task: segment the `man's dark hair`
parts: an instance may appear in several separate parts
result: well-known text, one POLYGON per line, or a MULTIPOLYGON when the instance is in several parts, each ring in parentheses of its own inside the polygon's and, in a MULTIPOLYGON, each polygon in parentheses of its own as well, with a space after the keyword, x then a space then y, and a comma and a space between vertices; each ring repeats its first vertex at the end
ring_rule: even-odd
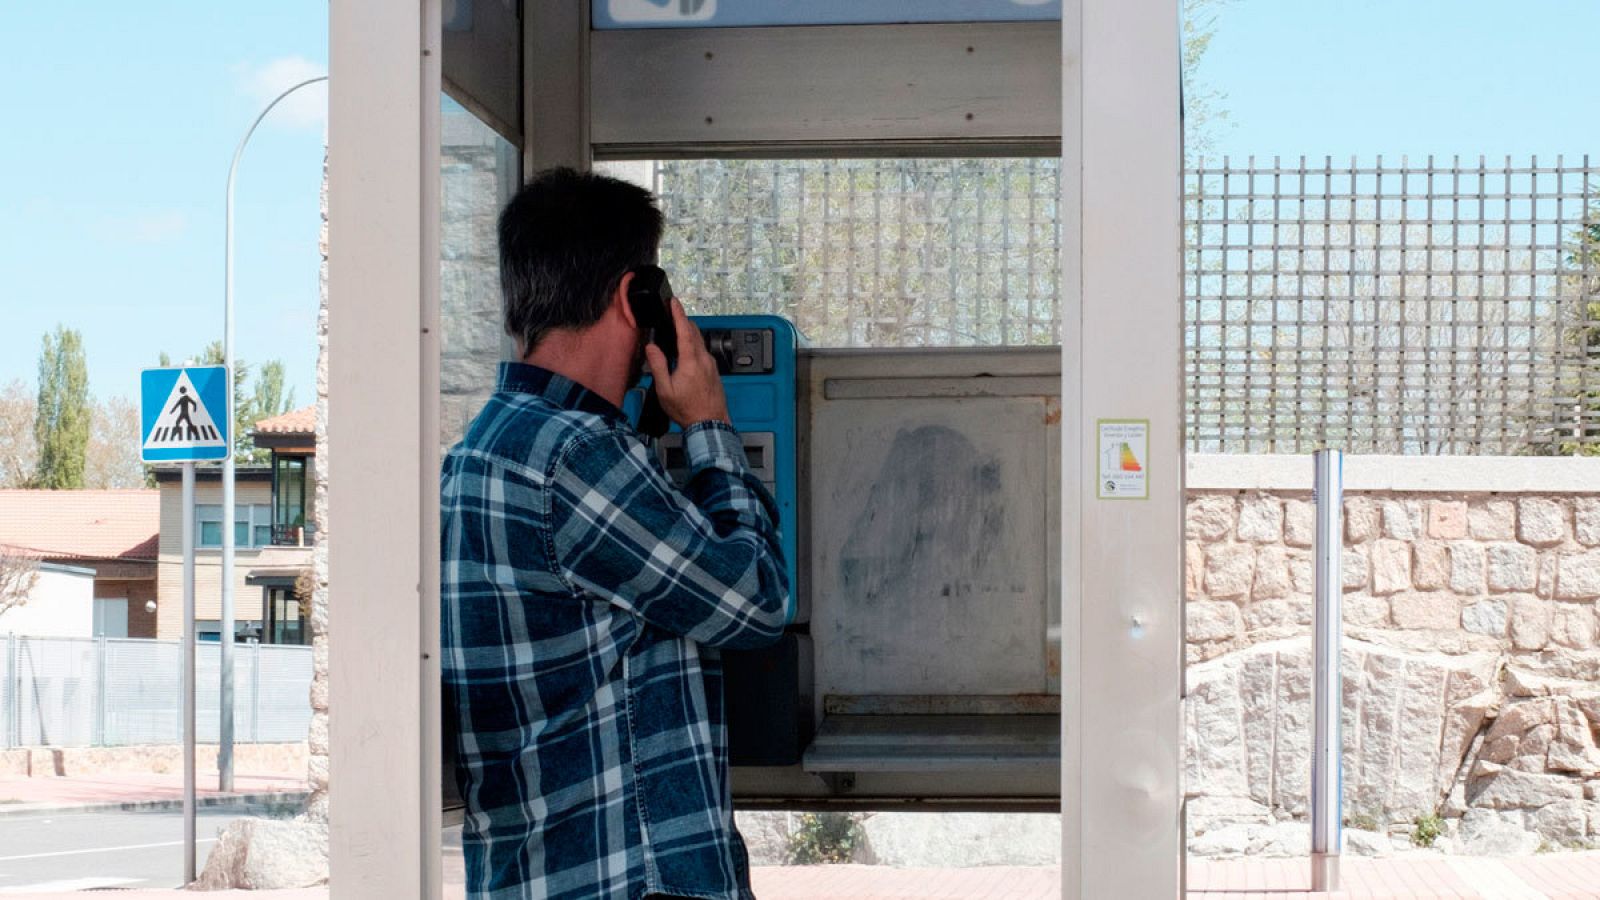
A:
POLYGON ((618 179, 561 168, 545 170, 520 189, 501 214, 498 225, 500 270, 507 333, 519 341, 522 353, 530 352, 551 329, 590 327, 601 318, 622 276, 631 268, 654 262, 664 223, 649 191, 618 179))

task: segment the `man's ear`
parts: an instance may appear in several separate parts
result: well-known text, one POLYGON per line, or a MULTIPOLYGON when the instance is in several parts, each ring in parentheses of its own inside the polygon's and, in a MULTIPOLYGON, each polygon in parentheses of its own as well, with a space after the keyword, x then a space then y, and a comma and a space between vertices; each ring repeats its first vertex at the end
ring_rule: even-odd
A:
POLYGON ((621 277, 612 299, 612 303, 618 308, 623 319, 630 328, 638 328, 639 324, 628 299, 628 291, 635 274, 630 270, 621 277))

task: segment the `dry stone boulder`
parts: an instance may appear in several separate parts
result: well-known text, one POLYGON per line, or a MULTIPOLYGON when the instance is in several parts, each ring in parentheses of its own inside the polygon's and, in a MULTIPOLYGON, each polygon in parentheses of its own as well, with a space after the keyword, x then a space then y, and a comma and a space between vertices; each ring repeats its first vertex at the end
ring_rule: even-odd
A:
POLYGON ((221 831, 194 889, 201 890, 247 889, 260 890, 304 888, 326 884, 328 880, 328 825, 301 819, 287 820, 248 818, 233 821, 221 831))
POLYGON ((1524 828, 1522 815, 1517 812, 1507 813, 1491 809, 1469 809, 1462 819, 1457 838, 1457 853, 1475 856, 1507 856, 1533 853, 1542 842, 1538 836, 1524 828))
POLYGON ((1268 496, 1245 500, 1241 505, 1238 522, 1238 540, 1254 543, 1277 543, 1282 541, 1284 532, 1284 513, 1282 505, 1277 498, 1268 496))
POLYGON ((1006 814, 956 813, 937 815, 913 813, 879 813, 866 816, 861 823, 861 841, 852 860, 859 863, 908 867, 1035 866, 1059 864, 1061 845, 1060 819, 1059 815, 1014 813, 1006 814))

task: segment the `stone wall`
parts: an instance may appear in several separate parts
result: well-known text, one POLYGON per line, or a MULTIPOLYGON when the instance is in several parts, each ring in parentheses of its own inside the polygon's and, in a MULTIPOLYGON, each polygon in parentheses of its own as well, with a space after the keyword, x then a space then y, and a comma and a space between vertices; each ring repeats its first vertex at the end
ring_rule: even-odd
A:
MULTIPOLYGON (((1600 839, 1600 497, 1553 484, 1548 491, 1434 490, 1346 493, 1343 565, 1344 796, 1347 824, 1407 834, 1418 816, 1442 815, 1446 833, 1439 846, 1468 853, 1529 851, 1538 847, 1588 845, 1600 839)), ((1185 594, 1188 677, 1186 778, 1191 851, 1212 854, 1265 852, 1273 824, 1305 818, 1309 795, 1313 509, 1309 492, 1281 489, 1229 490, 1206 478, 1187 504, 1185 594)))

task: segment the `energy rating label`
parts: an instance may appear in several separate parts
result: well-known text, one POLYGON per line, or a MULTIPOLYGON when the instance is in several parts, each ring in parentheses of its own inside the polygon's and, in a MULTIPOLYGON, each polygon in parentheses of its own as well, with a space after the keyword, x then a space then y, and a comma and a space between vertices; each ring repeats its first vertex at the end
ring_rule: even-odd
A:
POLYGON ((1098 462, 1097 497, 1101 499, 1148 499, 1148 420, 1118 419, 1102 419, 1097 421, 1099 455, 1098 462))

